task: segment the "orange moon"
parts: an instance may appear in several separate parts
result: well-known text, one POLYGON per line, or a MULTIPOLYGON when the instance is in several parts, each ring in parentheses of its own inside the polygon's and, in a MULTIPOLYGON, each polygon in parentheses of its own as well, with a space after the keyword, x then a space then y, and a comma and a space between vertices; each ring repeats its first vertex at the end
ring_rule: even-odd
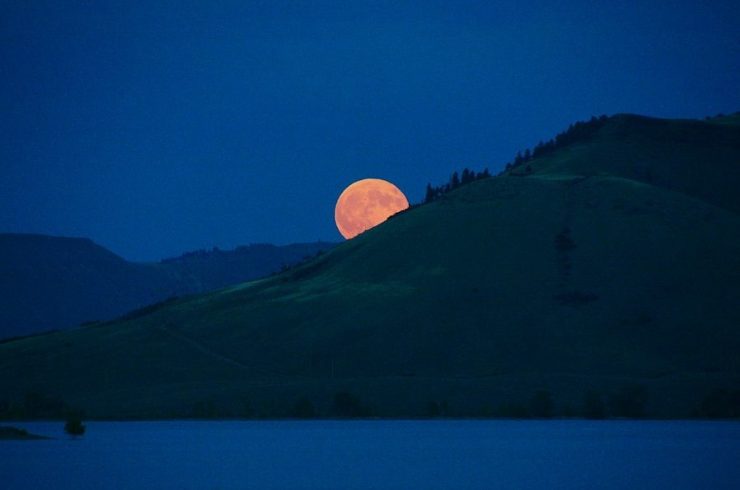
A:
POLYGON ((383 222, 392 215, 409 207, 408 199, 394 184, 381 179, 369 178, 357 181, 348 186, 340 195, 335 206, 335 222, 340 232, 346 239, 350 239, 363 232, 383 222))

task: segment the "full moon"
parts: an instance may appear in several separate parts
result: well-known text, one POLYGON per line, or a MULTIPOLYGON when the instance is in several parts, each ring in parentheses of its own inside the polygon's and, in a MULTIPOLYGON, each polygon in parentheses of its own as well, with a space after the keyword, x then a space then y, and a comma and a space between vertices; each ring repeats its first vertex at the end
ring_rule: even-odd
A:
POLYGON ((409 207, 408 199, 394 184, 381 179, 369 178, 357 181, 348 186, 340 195, 335 206, 335 222, 340 232, 346 239, 350 239, 363 232, 383 222, 392 215, 409 207))

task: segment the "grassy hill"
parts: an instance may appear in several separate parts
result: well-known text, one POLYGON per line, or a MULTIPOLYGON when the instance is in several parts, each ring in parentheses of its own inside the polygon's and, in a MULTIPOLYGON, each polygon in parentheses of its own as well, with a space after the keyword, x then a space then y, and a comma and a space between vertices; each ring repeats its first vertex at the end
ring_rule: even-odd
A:
POLYGON ((333 245, 326 243, 297 244, 279 247, 271 245, 252 245, 229 251, 201 251, 156 263, 135 263, 129 262, 87 239, 24 234, 0 234, 0 338, 26 335, 47 330, 69 328, 84 322, 114 318, 130 310, 174 296, 203 292, 271 274, 280 270, 282 266, 296 263, 333 245))
POLYGON ((687 417, 698 410, 705 415, 725 415, 740 381, 740 210, 734 189, 740 188, 740 126, 734 118, 706 121, 667 121, 624 115, 610 118, 592 135, 528 162, 529 171, 519 168, 462 186, 433 202, 402 213, 306 264, 269 278, 163 304, 116 322, 0 344, 0 388, 8 416, 63 401, 98 417, 261 416, 426 416, 554 415, 687 417), (24 403, 24 396, 32 391, 34 403, 24 403))

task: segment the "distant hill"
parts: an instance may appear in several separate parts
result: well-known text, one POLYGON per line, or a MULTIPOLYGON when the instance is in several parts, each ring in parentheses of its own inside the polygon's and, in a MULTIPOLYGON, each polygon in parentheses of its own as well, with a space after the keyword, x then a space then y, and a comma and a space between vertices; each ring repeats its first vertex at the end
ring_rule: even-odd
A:
POLYGON ((170 297, 203 292, 271 274, 330 248, 332 244, 319 242, 284 246, 264 245, 252 245, 229 251, 201 251, 156 263, 135 263, 129 262, 87 239, 21 234, 0 234, 0 338, 25 335, 47 330, 68 328, 84 322, 109 320, 126 312, 170 297))
POLYGON ((125 320, 0 344, 0 392, 6 397, 5 416, 48 416, 63 401, 97 417, 332 416, 537 416, 640 417, 737 416, 740 382, 740 219, 740 126, 734 117, 702 121, 670 121, 627 115, 606 118, 599 126, 496 177, 479 179, 406 211, 313 260, 272 277, 166 303, 128 316, 125 320))
POLYGON ((175 258, 164 259, 159 263, 164 269, 175 271, 181 277, 185 277, 196 281, 199 292, 211 290, 253 279, 264 277, 290 267, 331 249, 336 244, 328 242, 315 242, 311 243, 299 243, 280 246, 269 244, 253 244, 226 251, 215 248, 211 250, 201 250, 187 253, 175 258))

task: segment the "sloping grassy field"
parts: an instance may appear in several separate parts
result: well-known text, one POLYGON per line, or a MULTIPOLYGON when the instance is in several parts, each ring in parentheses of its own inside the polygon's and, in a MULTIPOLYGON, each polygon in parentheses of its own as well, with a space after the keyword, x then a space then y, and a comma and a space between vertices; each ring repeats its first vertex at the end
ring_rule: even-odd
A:
POLYGON ((628 115, 611 118, 595 136, 533 161, 527 176, 504 175, 467 184, 431 203, 408 210, 306 264, 270 278, 171 302, 128 320, 0 344, 0 397, 21 414, 23 394, 33 392, 62 399, 96 417, 287 416, 302 402, 320 416, 337 415, 336 393, 348 392, 366 415, 419 416, 439 413, 456 416, 508 415, 533 405, 539 391, 554 402, 554 413, 583 415, 584 398, 590 391, 616 416, 621 395, 639 393, 643 416, 688 417, 712 390, 740 388, 740 197, 740 126, 731 121, 664 121, 628 115))

